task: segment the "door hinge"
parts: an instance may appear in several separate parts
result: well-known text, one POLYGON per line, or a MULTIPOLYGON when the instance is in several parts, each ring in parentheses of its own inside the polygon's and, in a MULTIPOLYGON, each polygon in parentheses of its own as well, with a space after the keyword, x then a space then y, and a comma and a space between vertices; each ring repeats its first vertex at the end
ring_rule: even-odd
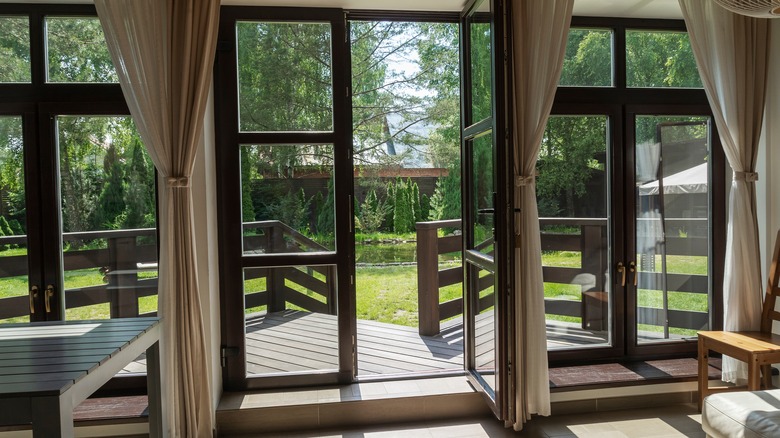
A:
POLYGON ((237 347, 221 346, 221 366, 226 368, 226 361, 228 357, 234 357, 239 355, 240 349, 237 347))

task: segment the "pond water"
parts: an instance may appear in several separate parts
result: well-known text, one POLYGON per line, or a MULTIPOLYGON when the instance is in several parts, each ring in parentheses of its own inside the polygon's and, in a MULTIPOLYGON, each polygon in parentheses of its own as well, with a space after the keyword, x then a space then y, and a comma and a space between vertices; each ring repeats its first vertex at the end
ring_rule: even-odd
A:
MULTIPOLYGON (((371 264, 396 263, 412 263, 416 262, 416 243, 412 242, 408 243, 392 243, 366 244, 356 243, 356 263, 371 264)), ((439 261, 460 260, 460 253, 443 254, 439 256, 439 261)))

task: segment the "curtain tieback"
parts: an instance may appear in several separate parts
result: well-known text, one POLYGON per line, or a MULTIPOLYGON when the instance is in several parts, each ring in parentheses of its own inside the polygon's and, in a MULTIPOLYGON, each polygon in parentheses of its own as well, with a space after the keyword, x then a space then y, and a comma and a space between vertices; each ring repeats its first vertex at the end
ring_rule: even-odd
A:
POLYGON ((534 184, 535 183, 536 175, 530 175, 528 176, 516 176, 515 179, 515 185, 518 187, 530 186, 534 184))
POLYGON ((167 177, 167 186, 170 188, 185 188, 190 186, 190 181, 189 177, 180 176, 182 177, 167 177))
POLYGON ((758 181, 758 173, 754 172, 736 172, 736 170, 733 174, 733 178, 737 181, 754 182, 758 181))

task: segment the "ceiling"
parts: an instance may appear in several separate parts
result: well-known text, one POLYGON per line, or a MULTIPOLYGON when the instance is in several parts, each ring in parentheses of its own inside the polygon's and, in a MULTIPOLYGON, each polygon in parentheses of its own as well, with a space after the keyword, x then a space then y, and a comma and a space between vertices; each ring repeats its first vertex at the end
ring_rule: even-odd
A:
MULTIPOLYGON (((405 10, 420 11, 460 11, 466 2, 462 0, 222 0, 222 4, 231 5, 303 6, 314 7, 337 7, 345 9, 405 10)), ((682 19, 678 0, 575 0, 574 9, 574 15, 583 16, 597 16, 643 18, 663 18, 682 19)))
MULTIPOLYGON (((347 9, 403 10, 420 11, 460 11, 467 0, 222 0, 223 5, 233 5, 321 7, 335 7, 347 9)), ((574 15, 643 18, 665 18, 682 19, 678 0, 575 0, 574 9, 574 15)), ((0 3, 92 3, 92 0, 0 0, 0 3)))

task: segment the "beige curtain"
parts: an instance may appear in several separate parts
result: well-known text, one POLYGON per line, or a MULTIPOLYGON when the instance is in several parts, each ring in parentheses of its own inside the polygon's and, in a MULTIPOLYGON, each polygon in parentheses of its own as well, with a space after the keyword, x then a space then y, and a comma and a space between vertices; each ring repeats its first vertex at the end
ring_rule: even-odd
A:
POLYGON ((511 37, 512 55, 511 60, 513 92, 513 142, 515 150, 514 172, 516 181, 515 206, 521 210, 516 220, 517 260, 515 287, 516 319, 515 330, 515 350, 512 354, 515 374, 514 384, 514 428, 519 431, 532 414, 550 415, 550 404, 543 280, 542 273, 540 231, 535 189, 535 169, 543 135, 551 109, 562 68, 574 0, 528 0, 511 3, 511 37))
POLYGON ((160 225, 159 312, 162 321, 163 335, 161 350, 164 403, 164 436, 197 437, 213 436, 213 415, 207 353, 196 272, 192 199, 189 179, 192 173, 197 147, 202 138, 205 108, 212 77, 220 1, 214 0, 94 0, 120 81, 123 92, 136 125, 160 175, 160 225))
MULTIPOLYGON (((680 0, 697 65, 711 106, 724 150, 734 174, 730 192, 723 294, 724 304, 724 330, 759 330, 762 301, 762 282, 757 224, 755 183, 758 178, 755 169, 765 102, 768 63, 769 29, 768 20, 748 17, 730 12, 711 1, 693 0, 680 0)), ((723 364, 723 381, 732 382, 746 378, 745 364, 727 357, 723 364)))

